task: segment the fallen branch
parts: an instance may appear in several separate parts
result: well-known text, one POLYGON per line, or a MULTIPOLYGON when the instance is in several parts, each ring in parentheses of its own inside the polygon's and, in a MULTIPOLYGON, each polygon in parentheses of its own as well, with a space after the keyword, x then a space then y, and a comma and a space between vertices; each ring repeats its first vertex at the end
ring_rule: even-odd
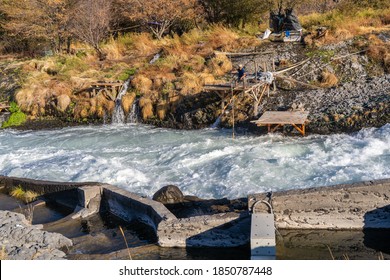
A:
POLYGON ((287 77, 282 75, 275 75, 276 78, 278 78, 286 80, 297 83, 303 85, 316 89, 322 89, 321 87, 315 86, 307 83, 301 82, 297 80, 290 78, 287 77))

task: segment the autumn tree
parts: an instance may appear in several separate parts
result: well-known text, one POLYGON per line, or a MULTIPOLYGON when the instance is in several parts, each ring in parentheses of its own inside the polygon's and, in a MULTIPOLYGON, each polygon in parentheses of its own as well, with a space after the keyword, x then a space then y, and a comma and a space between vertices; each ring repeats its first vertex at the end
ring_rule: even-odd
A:
POLYGON ((110 33, 110 22, 113 16, 111 10, 112 4, 112 0, 78 0, 72 11, 72 17, 71 32, 79 40, 88 44, 94 48, 98 55, 100 60, 104 60, 105 56, 100 46, 104 39, 108 37, 110 33))
POLYGON ((160 40, 166 32, 179 20, 194 19, 200 12, 200 7, 197 0, 151 0, 147 1, 135 0, 117 0, 121 5, 127 9, 122 13, 131 20, 139 22, 148 27, 153 34, 160 40))
POLYGON ((202 6, 205 12, 207 20, 213 23, 224 23, 235 26, 245 25, 247 23, 253 21, 258 20, 261 14, 269 8, 270 2, 269 0, 243 0, 239 1, 233 0, 199 0, 199 2, 202 6))
POLYGON ((76 0, 27 0, 21 1, 1 0, 0 11, 2 13, 6 16, 6 20, 1 23, 3 28, 8 36, 29 42, 27 40, 32 40, 44 42, 48 42, 51 49, 55 52, 60 51, 66 39, 69 35, 68 29, 69 25, 69 13, 67 12, 76 0))

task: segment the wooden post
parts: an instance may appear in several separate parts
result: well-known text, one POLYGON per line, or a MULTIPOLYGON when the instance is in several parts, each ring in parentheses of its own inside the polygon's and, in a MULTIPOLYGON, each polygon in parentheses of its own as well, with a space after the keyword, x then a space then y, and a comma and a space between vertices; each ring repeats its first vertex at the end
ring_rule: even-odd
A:
MULTIPOLYGON (((272 60, 273 71, 274 73, 276 68, 275 67, 275 61, 274 56, 272 60)), ((273 90, 275 93, 276 89, 276 83, 274 78, 273 83, 273 90)))
POLYGON ((233 113, 232 117, 233 121, 232 126, 232 139, 235 139, 235 105, 234 92, 232 88, 231 92, 232 94, 232 115, 233 113))
POLYGON ((258 77, 257 76, 257 65, 256 61, 254 61, 255 71, 255 78, 256 82, 258 77))

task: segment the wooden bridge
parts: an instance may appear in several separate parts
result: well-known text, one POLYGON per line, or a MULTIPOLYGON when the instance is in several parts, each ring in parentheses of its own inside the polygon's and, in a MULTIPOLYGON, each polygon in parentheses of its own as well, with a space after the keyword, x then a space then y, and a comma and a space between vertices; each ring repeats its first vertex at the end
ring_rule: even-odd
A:
POLYGON ((103 95, 106 98, 110 100, 115 101, 115 100, 123 85, 123 83, 119 82, 98 82, 91 84, 91 86, 80 91, 79 90, 79 94, 81 94, 87 98, 93 98, 99 95, 103 95))

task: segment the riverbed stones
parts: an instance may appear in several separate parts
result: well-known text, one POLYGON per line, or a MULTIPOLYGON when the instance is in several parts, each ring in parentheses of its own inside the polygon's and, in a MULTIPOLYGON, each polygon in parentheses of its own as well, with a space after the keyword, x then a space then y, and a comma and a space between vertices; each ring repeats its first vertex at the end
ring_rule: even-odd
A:
POLYGON ((58 249, 62 248, 72 246, 72 241, 60 234, 41 231, 42 225, 31 225, 22 214, 6 211, 0 211, 0 243, 4 248, 7 255, 6 259, 21 260, 43 259, 45 260, 64 259, 66 254, 58 249))
POLYGON ((176 186, 172 185, 169 185, 162 188, 156 192, 153 196, 153 200, 160 202, 164 204, 174 204, 183 202, 184 198, 184 196, 180 189, 176 186))

